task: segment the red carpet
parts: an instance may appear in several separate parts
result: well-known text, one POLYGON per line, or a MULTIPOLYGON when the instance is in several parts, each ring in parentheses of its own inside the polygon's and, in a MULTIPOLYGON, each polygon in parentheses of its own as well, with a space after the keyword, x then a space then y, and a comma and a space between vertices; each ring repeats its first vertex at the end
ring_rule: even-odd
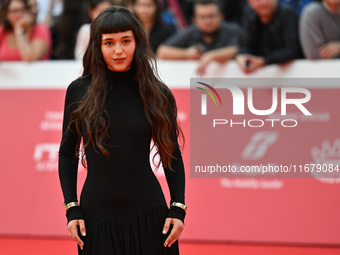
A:
MULTIPOLYGON (((183 242, 183 240, 180 244, 181 255, 225 255, 223 254, 232 255, 340 255, 340 247, 317 247, 291 246, 240 244, 217 244, 201 243, 183 242)), ((30 238, 0 237, 0 254, 3 255, 77 255, 76 246, 73 240, 65 239, 37 238, 30 238)))

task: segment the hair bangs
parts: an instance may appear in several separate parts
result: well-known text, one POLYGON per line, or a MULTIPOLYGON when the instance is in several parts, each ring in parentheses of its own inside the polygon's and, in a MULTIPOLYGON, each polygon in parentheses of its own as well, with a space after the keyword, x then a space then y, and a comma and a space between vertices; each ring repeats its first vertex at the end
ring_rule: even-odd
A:
POLYGON ((130 30, 134 31, 133 21, 126 16, 118 12, 114 12, 113 15, 107 15, 105 18, 105 22, 102 23, 99 30, 100 34, 115 33, 124 32, 130 30))

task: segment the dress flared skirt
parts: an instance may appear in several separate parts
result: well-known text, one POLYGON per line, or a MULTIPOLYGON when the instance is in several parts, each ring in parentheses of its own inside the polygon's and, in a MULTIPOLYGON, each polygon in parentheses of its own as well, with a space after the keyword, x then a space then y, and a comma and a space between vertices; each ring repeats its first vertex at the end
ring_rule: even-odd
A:
POLYGON ((163 245, 171 230, 171 228, 165 236, 162 232, 164 225, 168 208, 163 205, 152 205, 144 208, 132 222, 125 222, 117 219, 111 218, 102 219, 91 226, 86 226, 87 234, 85 237, 81 237, 84 242, 84 248, 82 251, 78 245, 78 254, 81 255, 179 255, 178 243, 177 241, 170 247, 164 247, 163 245))

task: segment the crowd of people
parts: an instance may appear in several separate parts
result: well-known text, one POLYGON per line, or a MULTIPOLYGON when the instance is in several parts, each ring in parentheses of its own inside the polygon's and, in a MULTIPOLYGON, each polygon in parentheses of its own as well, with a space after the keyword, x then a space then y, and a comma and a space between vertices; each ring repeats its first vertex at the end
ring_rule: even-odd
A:
POLYGON ((122 5, 126 7, 138 18, 148 35, 152 50, 159 59, 194 60, 199 60, 198 73, 202 75, 211 61, 223 62, 234 59, 245 73, 251 73, 266 65, 284 63, 291 60, 304 58, 313 59, 327 59, 340 57, 340 0, 240 0, 236 1, 228 0, 75 0, 71 1, 59 0, 0 0, 0 61, 29 61, 55 59, 82 59, 88 40, 90 32, 90 24, 102 10, 112 5, 122 5))

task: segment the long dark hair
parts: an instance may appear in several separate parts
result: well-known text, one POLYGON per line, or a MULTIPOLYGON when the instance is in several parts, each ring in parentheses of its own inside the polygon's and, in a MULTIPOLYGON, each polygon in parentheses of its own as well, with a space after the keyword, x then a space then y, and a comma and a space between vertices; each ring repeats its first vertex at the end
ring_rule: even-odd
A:
MULTIPOLYGON (((13 29, 12 25, 9 22, 7 18, 8 10, 9 10, 9 6, 13 0, 8 0, 4 5, 0 15, 0 20, 1 18, 0 24, 3 23, 5 31, 12 31, 13 29)), ((29 8, 28 0, 15 0, 22 2, 24 5, 24 7, 28 12, 29 8)))
POLYGON ((108 81, 105 70, 107 65, 101 57, 101 38, 102 34, 124 32, 130 30, 133 32, 136 44, 134 58, 131 69, 135 70, 135 80, 138 81, 140 94, 143 101, 146 117, 152 129, 152 137, 157 150, 155 156, 159 154, 163 166, 171 169, 172 154, 178 137, 180 137, 184 146, 184 136, 177 120, 177 109, 175 99, 168 87, 158 78, 155 57, 150 47, 148 38, 141 24, 129 10, 124 7, 118 6, 112 6, 101 12, 91 25, 91 30, 89 43, 83 59, 83 78, 91 78, 91 83, 86 93, 75 110, 71 114, 71 120, 70 125, 75 122, 78 138, 78 144, 75 152, 79 154, 81 135, 81 128, 85 124, 88 135, 88 140, 83 146, 82 152, 84 165, 84 149, 91 144, 98 150, 109 158, 109 153, 105 146, 105 142, 108 135, 107 125, 104 119, 108 117, 108 114, 104 107, 106 102, 106 97, 108 90, 108 81))
POLYGON ((94 10, 98 5, 105 2, 110 4, 113 5, 114 3, 114 1, 112 0, 89 0, 87 4, 87 14, 85 18, 84 23, 91 23, 92 21, 92 20, 88 13, 90 10, 94 10))
MULTIPOLYGON (((156 11, 154 17, 154 24, 157 25, 164 23, 162 17, 162 13, 164 9, 164 8, 161 4, 159 0, 151 0, 156 7, 156 11)), ((132 0, 133 5, 137 5, 136 4, 138 0, 132 0)), ((134 12, 135 16, 139 19, 138 15, 134 12)))

